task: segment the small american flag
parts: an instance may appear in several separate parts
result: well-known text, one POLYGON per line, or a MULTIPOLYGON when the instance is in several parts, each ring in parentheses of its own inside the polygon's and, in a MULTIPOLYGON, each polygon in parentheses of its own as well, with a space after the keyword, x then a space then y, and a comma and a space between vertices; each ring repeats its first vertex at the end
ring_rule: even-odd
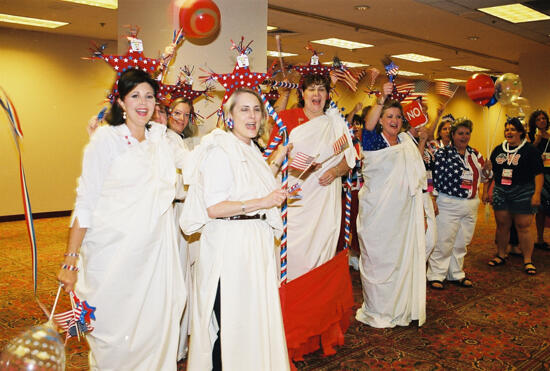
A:
POLYGON ((436 81, 435 86, 435 88, 436 94, 444 96, 448 98, 452 97, 453 96, 455 92, 457 87, 450 83, 445 81, 436 81))
POLYGON ((82 312, 81 308, 77 308, 73 311, 72 309, 66 312, 53 315, 53 319, 58 326, 60 328, 65 331, 67 331, 71 325, 74 325, 75 318, 80 318, 81 312, 82 312))
POLYGON ((354 72, 342 65, 340 68, 336 68, 332 71, 332 75, 336 77, 338 81, 341 81, 347 85, 353 92, 357 92, 357 85, 359 81, 359 79, 354 72))
POLYGON ((334 154, 336 155, 340 153, 344 150, 349 146, 349 144, 347 140, 346 135, 344 134, 334 142, 333 146, 334 154))
POLYGON ((385 70, 388 77, 393 77, 397 75, 398 73, 399 67, 396 65, 395 65, 393 61, 386 65, 385 66, 385 70))
POLYGON ((310 156, 302 152, 296 152, 298 153, 296 155, 288 166, 292 168, 301 171, 305 171, 312 164, 316 157, 310 156))
MULTIPOLYGON (((407 104, 420 97, 426 97, 428 94, 428 89, 430 85, 430 82, 423 80, 417 80, 412 83, 403 84, 405 87, 401 89, 407 89, 409 92, 408 96, 402 101, 402 104, 407 104)), ((400 86, 396 86, 399 93, 400 92, 400 86)))

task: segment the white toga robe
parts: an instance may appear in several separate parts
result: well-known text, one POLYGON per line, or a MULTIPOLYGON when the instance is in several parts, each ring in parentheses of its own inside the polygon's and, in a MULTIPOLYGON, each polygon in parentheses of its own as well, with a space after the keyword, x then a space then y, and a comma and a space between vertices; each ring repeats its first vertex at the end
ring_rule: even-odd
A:
POLYGON ((357 310, 356 319, 371 326, 380 328, 408 325, 411 320, 418 320, 421 326, 425 321, 426 284, 425 271, 425 242, 422 189, 425 183, 425 168, 417 148, 406 133, 399 134, 400 144, 375 151, 364 151, 364 159, 363 172, 365 183, 359 193, 359 209, 357 221, 357 228, 361 252, 360 267, 364 301, 361 308, 357 310))
POLYGON ((279 186, 255 145, 247 145, 230 133, 216 129, 202 139, 201 144, 195 148, 191 162, 202 165, 189 172, 184 164, 184 180, 190 185, 180 223, 183 231, 188 234, 201 231, 199 255, 196 263, 191 326, 191 334, 188 361, 188 370, 208 370, 212 368, 212 349, 218 327, 213 311, 213 307, 218 284, 220 282, 221 326, 221 342, 222 364, 224 370, 288 370, 289 366, 278 288, 277 264, 274 239, 280 236, 282 229, 282 220, 278 208, 257 211, 251 214, 266 213, 266 220, 234 220, 210 219, 207 214, 204 191, 205 179, 210 182, 221 175, 205 166, 206 159, 214 151, 221 151, 227 158, 233 180, 228 201, 242 201, 266 196, 279 186))
MULTIPOLYGON (((85 151, 83 168, 100 163, 93 159, 107 155, 107 151, 121 143, 129 145, 113 158, 101 186, 99 196, 92 210, 90 225, 87 230, 80 252, 79 270, 76 291, 80 298, 96 308, 96 321, 91 322, 95 328, 87 337, 90 347, 90 365, 93 370, 176 370, 176 358, 180 320, 187 296, 180 262, 172 206, 176 181, 175 159, 164 135, 165 127, 154 123, 147 135, 147 139, 140 143, 129 139, 129 131, 124 127, 106 127, 98 129, 85 151)), ((88 192, 90 184, 84 169, 78 190, 88 192)))
MULTIPOLYGON (((178 238, 177 237, 181 263, 186 285, 187 292, 191 292, 194 263, 198 255, 199 241, 199 235, 185 236, 179 226, 179 221, 183 208, 183 202, 187 193, 187 187, 184 183, 182 173, 182 169, 177 169, 175 200, 173 207, 174 211, 174 217, 178 238)), ((191 297, 189 297, 187 305, 181 320, 180 331, 180 337, 178 349, 178 361, 186 357, 188 350, 188 337, 190 328, 189 323, 190 323, 191 297)), ((169 144, 176 154, 178 150, 191 151, 189 140, 185 140, 173 130, 168 129, 166 133, 169 144)))
POLYGON ((298 182, 302 185, 301 200, 289 202, 288 207, 288 263, 287 267, 288 279, 292 280, 323 264, 335 256, 340 231, 342 186, 340 176, 327 186, 321 186, 318 179, 329 169, 339 164, 344 156, 349 167, 354 168, 356 155, 346 123, 336 109, 328 109, 324 115, 313 119, 293 129, 289 137, 289 143, 293 143, 293 149, 289 157, 294 157, 298 151, 311 156, 318 156, 315 162, 323 162, 322 167, 305 178, 297 179, 301 172, 289 171, 289 187, 298 182), (333 143, 344 134, 348 142, 348 148, 338 155, 333 156, 333 143))

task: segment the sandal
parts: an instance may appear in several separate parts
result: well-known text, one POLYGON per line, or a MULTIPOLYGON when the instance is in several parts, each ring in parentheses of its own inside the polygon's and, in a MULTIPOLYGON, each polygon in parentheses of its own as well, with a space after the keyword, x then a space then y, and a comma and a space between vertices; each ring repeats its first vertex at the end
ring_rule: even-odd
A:
POLYGON ((442 290, 444 289, 444 285, 442 281, 438 280, 434 280, 432 281, 428 281, 430 289, 431 288, 437 290, 442 290))
POLYGON ((505 264, 508 257, 502 257, 498 255, 497 255, 487 263, 489 266, 493 267, 505 264))
POLYGON ((534 248, 540 249, 543 250, 550 251, 550 247, 549 247, 548 243, 544 242, 540 242, 534 243, 534 248))
POLYGON ((462 287, 469 288, 473 287, 473 283, 472 282, 469 278, 465 277, 464 278, 459 280, 456 280, 448 281, 454 284, 458 285, 462 287))
POLYGON ((524 272, 529 275, 535 275, 537 272, 536 268, 532 262, 526 262, 528 263, 524 263, 524 272))

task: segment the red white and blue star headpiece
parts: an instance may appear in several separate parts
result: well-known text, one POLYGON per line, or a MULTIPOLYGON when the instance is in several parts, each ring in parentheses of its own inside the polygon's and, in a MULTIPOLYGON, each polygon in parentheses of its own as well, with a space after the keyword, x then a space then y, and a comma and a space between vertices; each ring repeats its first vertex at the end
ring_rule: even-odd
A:
POLYGON ((319 64, 319 57, 317 51, 313 49, 312 45, 310 43, 304 48, 308 50, 312 53, 309 64, 304 66, 295 66, 292 68, 302 75, 302 80, 305 76, 314 74, 319 75, 324 75, 328 76, 333 67, 329 65, 325 65, 319 64))
POLYGON ((212 97, 209 93, 213 88, 209 85, 203 90, 195 90, 192 88, 193 82, 192 73, 193 69, 185 65, 180 71, 176 84, 172 85, 160 83, 159 90, 157 97, 159 102, 164 105, 169 106, 175 100, 179 98, 184 98, 193 101, 201 96, 205 96, 207 100, 212 97))
POLYGON ((129 49, 125 55, 106 55, 102 53, 106 46, 103 45, 99 47, 92 43, 93 46, 91 59, 101 59, 108 63, 116 72, 116 79, 111 92, 107 98, 112 103, 118 96, 118 82, 122 73, 131 68, 140 69, 152 75, 155 74, 161 64, 159 59, 147 58, 143 53, 143 44, 141 40, 137 38, 138 28, 132 28, 129 35, 126 37, 129 43, 129 49))
POLYGON ((252 51, 250 47, 252 41, 245 46, 243 46, 244 40, 243 36, 238 46, 232 39, 231 41, 232 45, 231 50, 236 50, 240 53, 237 58, 237 62, 232 72, 224 74, 218 74, 214 72, 209 72, 208 76, 203 76, 200 78, 206 82, 215 80, 223 86, 225 93, 222 102, 222 106, 225 104, 234 91, 240 88, 256 89, 263 81, 271 77, 271 72, 264 73, 250 72, 248 56, 252 51))

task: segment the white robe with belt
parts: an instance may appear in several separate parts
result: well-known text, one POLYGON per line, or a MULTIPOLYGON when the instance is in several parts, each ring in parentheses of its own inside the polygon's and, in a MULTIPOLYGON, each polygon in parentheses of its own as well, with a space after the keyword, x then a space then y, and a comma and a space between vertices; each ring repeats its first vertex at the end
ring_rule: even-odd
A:
POLYGON ((292 280, 323 264, 335 256, 339 236, 342 213, 341 206, 342 189, 340 176, 327 186, 321 186, 318 179, 329 169, 339 164, 344 157, 349 167, 354 168, 356 155, 346 123, 337 110, 331 108, 323 115, 313 119, 293 129, 289 137, 289 143, 293 143, 293 149, 289 157, 294 157, 298 151, 311 156, 318 156, 315 162, 322 162, 322 167, 307 176, 300 179, 295 178, 301 174, 294 170, 289 173, 289 187, 298 182, 302 185, 301 200, 289 202, 288 209, 288 261, 287 269, 288 279, 292 280), (333 156, 333 143, 344 134, 348 142, 348 148, 338 155, 333 156))
MULTIPOLYGON (((183 231, 188 234, 201 231, 199 258, 196 263, 188 366, 189 370, 210 370, 212 366, 212 349, 218 327, 213 311, 218 282, 220 283, 221 341, 222 365, 224 370, 288 370, 289 366, 278 288, 277 263, 274 239, 282 233, 282 221, 278 207, 252 213, 266 213, 266 220, 230 220, 212 219, 208 217, 203 192, 204 177, 216 177, 200 166, 188 167, 184 165, 184 180, 190 185, 180 222, 183 231)), ((208 153, 216 147, 221 148, 229 160, 234 181, 228 201, 239 201, 263 197, 277 188, 278 184, 257 148, 242 142, 230 133, 217 129, 204 137, 190 160, 193 164, 202 164, 208 153)))
POLYGON ((357 228, 361 252, 360 267, 364 301, 362 307, 357 310, 356 319, 371 326, 381 328, 408 325, 411 320, 418 320, 421 326, 425 321, 426 284, 425 267, 425 241, 422 188, 426 181, 425 168, 417 148, 406 133, 399 134, 400 144, 376 151, 365 151, 363 171, 365 183, 359 194, 359 209, 357 221, 357 228))
MULTIPOLYGON (((115 158, 105 179, 80 251, 80 269, 76 286, 76 291, 80 298, 96 307, 94 329, 87 337, 90 347, 90 365, 93 370, 175 370, 180 318, 186 302, 186 290, 179 258, 172 204, 174 197, 176 171, 174 155, 167 143, 162 126, 154 124, 148 133, 147 139, 132 146, 115 158)), ((95 142, 112 138, 109 133, 118 130, 112 127, 100 128, 91 141, 95 142)), ((93 151, 93 143, 88 152, 93 151)))

